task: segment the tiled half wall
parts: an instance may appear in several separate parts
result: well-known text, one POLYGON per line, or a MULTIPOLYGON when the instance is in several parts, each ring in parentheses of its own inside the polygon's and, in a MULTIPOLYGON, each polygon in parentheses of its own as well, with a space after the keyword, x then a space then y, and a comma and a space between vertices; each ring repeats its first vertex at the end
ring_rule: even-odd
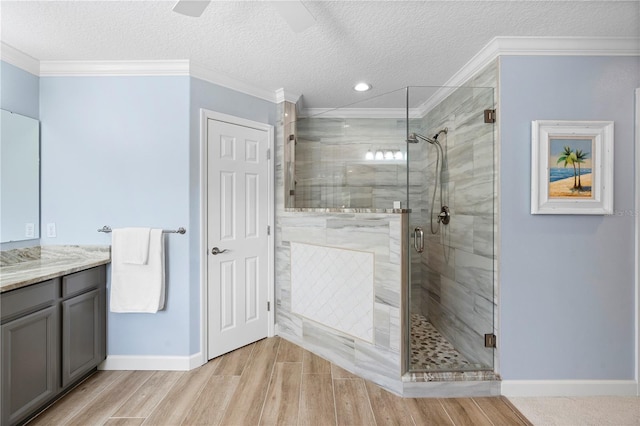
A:
POLYGON ((277 217, 276 244, 276 288, 278 333, 285 338, 349 370, 398 393, 402 393, 401 370, 401 308, 403 272, 402 251, 406 244, 402 236, 406 234, 406 214, 361 213, 280 212, 277 217), (310 278, 322 283, 317 289, 311 289, 310 278), (333 284, 326 283, 330 275, 336 280, 333 284), (340 297, 343 301, 329 300, 340 297))

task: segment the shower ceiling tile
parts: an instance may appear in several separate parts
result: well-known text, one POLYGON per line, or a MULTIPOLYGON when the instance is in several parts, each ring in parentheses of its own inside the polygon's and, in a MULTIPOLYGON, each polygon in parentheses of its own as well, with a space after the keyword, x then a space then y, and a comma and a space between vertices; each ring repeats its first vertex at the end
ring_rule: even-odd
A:
POLYGON ((374 257, 373 253, 291 242, 291 251, 292 312, 365 341, 373 343, 374 337, 373 321, 374 313, 373 307, 374 303, 374 257))

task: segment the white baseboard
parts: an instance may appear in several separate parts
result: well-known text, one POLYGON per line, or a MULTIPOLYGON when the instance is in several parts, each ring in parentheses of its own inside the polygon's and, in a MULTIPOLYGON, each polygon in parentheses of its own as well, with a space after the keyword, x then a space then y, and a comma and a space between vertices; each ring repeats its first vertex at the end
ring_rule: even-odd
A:
POLYGON ((181 371, 189 371, 202 365, 202 353, 197 353, 189 356, 165 356, 109 355, 98 367, 99 370, 158 370, 181 371))
POLYGON ((501 394, 508 397, 532 397, 555 396, 638 396, 638 383, 634 380, 503 380, 501 388, 501 394))

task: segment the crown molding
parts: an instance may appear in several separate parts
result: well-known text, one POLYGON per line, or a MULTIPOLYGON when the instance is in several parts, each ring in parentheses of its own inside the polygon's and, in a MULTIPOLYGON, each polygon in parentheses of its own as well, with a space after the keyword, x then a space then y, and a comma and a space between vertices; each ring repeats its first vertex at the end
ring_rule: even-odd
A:
POLYGON ((0 42, 0 59, 8 63, 32 74, 36 76, 40 76, 40 61, 17 49, 9 45, 4 42, 0 42))
POLYGON ((288 92, 283 88, 279 88, 281 89, 277 89, 275 93, 276 95, 275 97, 276 103, 281 103, 286 101, 292 103, 296 104, 298 101, 301 95, 288 92))
POLYGON ((574 56, 640 56, 640 39, 633 37, 496 37, 485 47, 495 51, 500 55, 526 55, 530 56, 543 55, 574 56))
POLYGON ((495 37, 475 55, 443 85, 442 89, 439 90, 418 108, 425 115, 459 87, 464 85, 475 75, 500 56, 640 56, 640 39, 629 37, 598 38, 594 37, 495 37))
POLYGON ((187 60, 147 60, 143 61, 40 61, 40 76, 44 77, 61 76, 189 76, 275 103, 276 96, 274 92, 257 87, 226 75, 209 69, 197 63, 187 60))
POLYGON ((132 61, 126 61, 122 60, 114 61, 40 61, 40 77, 67 76, 185 76, 189 75, 189 60, 166 60, 158 61, 154 60, 132 61))
POLYGON ((459 87, 464 85, 472 78, 500 56, 636 56, 640 56, 640 39, 632 37, 495 37, 476 54, 437 91, 426 101, 415 109, 416 116, 423 117, 436 106, 438 105, 459 87))
MULTIPOLYGON (((188 60, 108 61, 41 61, 3 42, 0 42, 0 56, 2 60, 37 76, 45 77, 50 76, 190 76, 271 102, 278 103, 285 101, 297 103, 301 95, 288 92, 282 88, 275 91, 264 89, 212 70, 188 60)), ((573 56, 640 56, 640 39, 631 37, 602 38, 594 37, 495 37, 446 82, 443 87, 419 107, 411 111, 410 116, 423 116, 442 101, 458 87, 463 85, 472 77, 500 56, 517 55, 533 56, 540 55, 573 56)), ((301 111, 306 117, 321 114, 325 117, 342 117, 401 118, 406 116, 395 109, 343 109, 339 111, 327 109, 309 109, 301 111)))
POLYGON ((191 61, 189 72, 191 76, 224 87, 274 103, 276 102, 276 92, 258 87, 240 80, 234 78, 222 73, 215 71, 195 62, 191 61))

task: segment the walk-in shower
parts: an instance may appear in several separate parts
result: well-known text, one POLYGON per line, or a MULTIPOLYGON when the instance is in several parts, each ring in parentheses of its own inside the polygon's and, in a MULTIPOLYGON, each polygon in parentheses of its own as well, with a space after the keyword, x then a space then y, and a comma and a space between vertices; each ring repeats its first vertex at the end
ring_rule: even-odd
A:
MULTIPOLYGON (((285 314, 279 328, 294 341, 320 352, 335 362, 380 382, 404 375, 401 382, 420 380, 419 371, 429 375, 429 380, 462 380, 453 376, 465 371, 465 381, 477 370, 483 377, 494 368, 495 252, 494 247, 496 186, 495 181, 494 124, 485 122, 485 109, 494 110, 494 92, 491 87, 409 87, 317 115, 297 118, 284 137, 285 218, 281 220, 283 257, 291 261, 291 287, 280 286, 285 314), (286 301, 290 293, 292 302, 307 297, 304 279, 296 283, 296 262, 314 258, 309 253, 320 254, 318 247, 337 259, 347 255, 346 249, 356 252, 372 267, 346 265, 349 276, 344 285, 350 286, 357 299, 371 299, 373 309, 366 302, 354 331, 338 330, 327 320, 315 320, 286 301)), ((325 290, 321 299, 304 306, 332 304, 330 296, 325 290)))

